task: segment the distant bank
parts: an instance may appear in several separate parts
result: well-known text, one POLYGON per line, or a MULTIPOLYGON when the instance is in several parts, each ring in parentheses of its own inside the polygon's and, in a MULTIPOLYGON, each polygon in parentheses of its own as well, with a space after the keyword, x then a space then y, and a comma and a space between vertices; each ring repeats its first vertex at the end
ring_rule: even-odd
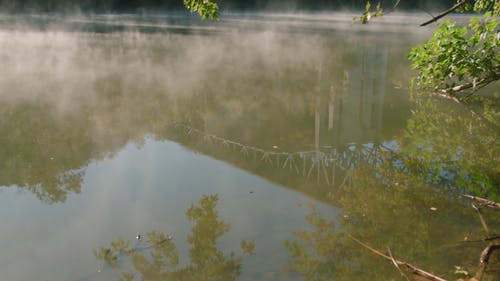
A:
MULTIPOLYGON (((161 10, 176 10, 183 9, 183 0, 0 0, 0 12, 69 12, 74 11, 97 12, 110 12, 133 11, 143 10, 146 11, 152 10, 156 11, 161 10)), ((290 12, 307 10, 311 11, 338 10, 363 10, 366 2, 365 0, 301 0, 221 0, 215 2, 219 4, 220 8, 224 11, 239 10, 264 10, 285 11, 290 12)), ((452 0, 444 0, 440 1, 430 0, 406 0, 400 2, 397 8, 399 10, 414 11, 427 11, 440 10, 446 7, 452 6, 456 1, 452 0)), ((387 9, 392 8, 394 0, 387 0, 377 1, 371 0, 372 4, 375 5, 379 2, 387 9)))

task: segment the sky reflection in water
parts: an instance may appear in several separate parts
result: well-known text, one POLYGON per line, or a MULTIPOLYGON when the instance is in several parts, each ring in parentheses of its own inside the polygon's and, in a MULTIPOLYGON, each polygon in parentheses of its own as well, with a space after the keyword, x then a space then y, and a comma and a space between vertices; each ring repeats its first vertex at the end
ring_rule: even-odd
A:
MULTIPOLYGON (((255 255, 243 256, 240 280, 300 280, 304 279, 373 280, 373 275, 398 276, 395 270, 346 239, 347 232, 383 248, 389 245, 401 257, 446 274, 456 265, 474 265, 477 247, 465 249, 444 243, 463 240, 464 235, 479 237, 481 229, 474 212, 466 208, 446 179, 427 179, 417 172, 407 174, 393 167, 411 163, 412 154, 393 159, 388 158, 410 140, 404 132, 419 132, 420 128, 407 127, 407 119, 419 120, 409 112, 420 105, 409 102, 407 82, 410 75, 405 56, 410 47, 422 41, 422 33, 382 33, 380 26, 359 27, 359 32, 345 32, 345 23, 331 26, 331 19, 322 18, 313 24, 301 18, 283 20, 279 15, 267 29, 262 26, 270 16, 239 20, 229 17, 218 26, 209 25, 210 32, 180 24, 183 30, 157 26, 162 22, 171 24, 171 17, 155 17, 115 16, 76 22, 74 33, 49 20, 48 31, 5 24, 0 31, 2 66, 0 73, 0 176, 1 194, 0 271, 6 280, 117 280, 119 271, 132 272, 140 267, 122 254, 118 271, 93 258, 92 251, 107 246, 120 237, 134 245, 136 235, 154 231, 168 234, 179 251, 181 265, 189 264, 187 238, 193 226, 185 217, 186 210, 205 195, 218 195, 219 218, 231 226, 215 244, 222 253, 239 252, 242 240, 255 242, 255 255), (141 29, 152 21, 156 27, 147 31, 141 29)), ((491 175, 498 171, 498 164, 486 169, 468 161, 470 171, 491 175)), ((479 147, 466 147, 481 157, 479 147)), ((498 227, 498 218, 492 217, 492 227, 498 227)), ((454 132, 461 132, 463 128, 448 126, 454 132)), ((488 130, 477 129, 482 134, 492 134, 488 130)), ((463 118, 474 121, 464 112, 463 118)))

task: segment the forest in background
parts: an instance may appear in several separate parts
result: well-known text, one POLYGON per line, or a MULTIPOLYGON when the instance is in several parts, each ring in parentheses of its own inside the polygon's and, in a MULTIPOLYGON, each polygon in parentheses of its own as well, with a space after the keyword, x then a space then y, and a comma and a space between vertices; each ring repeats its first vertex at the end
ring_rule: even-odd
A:
MULTIPOLYGON (((147 10, 179 10, 184 8, 182 0, 0 0, 0 12, 48 12, 71 11, 79 10, 82 11, 95 12, 147 10)), ((223 10, 280 10, 285 11, 308 10, 316 11, 351 10, 357 10, 364 9, 366 1, 352 0, 317 0, 313 1, 307 0, 222 0, 216 1, 223 10)), ((455 0, 445 0, 441 1, 427 0, 406 0, 400 2, 398 6, 399 10, 415 11, 432 10, 439 10, 454 4, 455 0)), ((394 0, 383 0, 381 1, 373 1, 373 4, 380 2, 383 7, 392 7, 394 0)))

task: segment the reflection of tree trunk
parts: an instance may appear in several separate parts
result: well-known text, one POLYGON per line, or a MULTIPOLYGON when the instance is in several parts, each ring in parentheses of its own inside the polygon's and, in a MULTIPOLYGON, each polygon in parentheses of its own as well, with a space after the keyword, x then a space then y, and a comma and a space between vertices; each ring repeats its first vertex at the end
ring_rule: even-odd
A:
POLYGON ((316 107, 315 112, 315 149, 318 150, 319 150, 320 142, 320 116, 319 109, 320 108, 316 107))
POLYGON ((363 105, 364 99, 365 83, 366 67, 365 69, 366 59, 365 52, 363 51, 361 63, 360 84, 359 105, 359 109, 358 116, 361 130, 361 134, 362 136, 366 133, 366 129, 364 125, 363 119, 364 113, 364 103, 363 105))
POLYGON ((343 100, 340 100, 339 104, 338 115, 338 127, 336 133, 336 140, 335 144, 337 147, 340 143, 341 139, 341 133, 343 129, 343 124, 342 120, 343 112, 343 100))
POLYGON ((332 99, 329 104, 328 111, 328 128, 329 130, 333 129, 333 125, 334 109, 334 100, 332 99))

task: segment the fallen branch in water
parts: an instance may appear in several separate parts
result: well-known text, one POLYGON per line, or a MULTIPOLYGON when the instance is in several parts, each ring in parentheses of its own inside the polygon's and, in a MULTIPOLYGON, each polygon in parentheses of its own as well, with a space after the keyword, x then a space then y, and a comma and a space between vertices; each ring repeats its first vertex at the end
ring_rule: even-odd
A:
POLYGON ((487 207, 495 209, 500 209, 500 203, 495 202, 490 200, 474 196, 463 194, 462 197, 467 198, 471 200, 475 201, 481 205, 487 207))
MULTIPOLYGON (((494 240, 500 239, 500 234, 491 235, 488 227, 479 208, 474 205, 473 202, 472 206, 478 214, 479 218, 487 236, 480 240, 467 240, 462 242, 490 242, 488 246, 481 252, 479 260, 479 268, 476 272, 475 277, 469 280, 477 280, 481 281, 483 279, 483 275, 486 271, 489 264, 488 264, 490 257, 495 250, 500 250, 500 244, 493 243, 494 240)), ((382 257, 391 262, 405 279, 409 280, 405 273, 401 269, 401 265, 412 271, 412 273, 431 281, 447 281, 444 279, 431 273, 425 271, 413 265, 403 261, 396 260, 393 256, 389 248, 388 249, 388 255, 387 255, 376 249, 362 242, 348 233, 349 238, 368 250, 377 255, 382 257)), ((496 209, 500 209, 500 203, 495 202, 490 200, 474 196, 464 194, 463 197, 470 199, 483 206, 496 209)))
POLYGON ((399 266, 403 266, 409 269, 415 274, 423 277, 429 280, 434 281, 447 281, 447 280, 430 273, 423 270, 417 267, 406 262, 401 261, 397 260, 390 256, 384 254, 378 250, 377 250, 348 234, 348 237, 357 243, 374 253, 388 260, 397 265, 397 269, 399 266))
POLYGON ((495 236, 486 237, 482 239, 474 240, 466 240, 462 242, 464 242, 468 243, 483 242, 491 241, 495 240, 500 239, 500 235, 493 235, 495 236))
POLYGON ((486 234, 487 235, 489 236, 490 235, 490 231, 488 226, 486 222, 480 209, 472 203, 471 205, 478 215, 479 218, 482 226, 486 234))
POLYGON ((388 253, 394 266, 395 266, 402 276, 403 277, 408 281, 410 281, 409 279, 403 271, 402 271, 397 262, 394 258, 390 250, 390 248, 388 248, 388 253))
POLYGON ((492 252, 493 252, 496 250, 500 249, 500 245, 488 245, 482 252, 480 256, 480 262, 481 264, 485 264, 487 263, 492 252))
POLYGON ((476 274, 476 279, 478 280, 482 280, 483 275, 486 270, 490 256, 492 252, 498 249, 500 249, 500 245, 489 244, 481 253, 480 258, 480 268, 476 274))

